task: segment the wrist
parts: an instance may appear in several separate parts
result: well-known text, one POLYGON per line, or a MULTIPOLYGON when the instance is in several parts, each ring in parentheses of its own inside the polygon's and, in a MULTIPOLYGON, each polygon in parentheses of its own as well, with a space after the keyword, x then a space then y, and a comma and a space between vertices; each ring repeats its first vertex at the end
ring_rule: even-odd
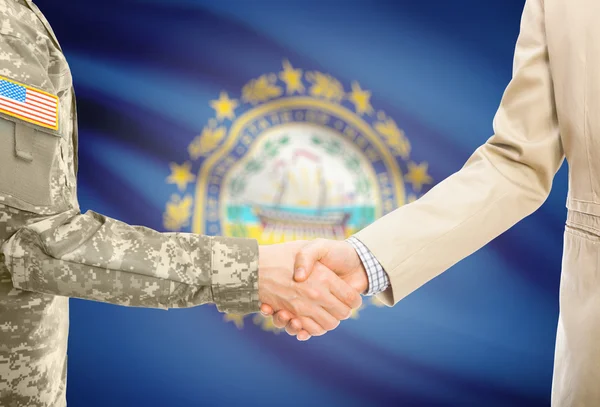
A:
POLYGON ((279 288, 279 284, 288 284, 293 281, 293 268, 295 259, 299 250, 309 242, 300 239, 296 241, 270 245, 258 245, 258 292, 259 302, 271 305, 268 301, 272 300, 270 297, 278 291, 272 291, 276 281, 279 288))
POLYGON ((350 264, 354 264, 353 271, 349 275, 348 282, 357 292, 361 294, 365 294, 369 287, 369 283, 368 274, 361 257, 360 256, 358 251, 355 246, 352 242, 347 240, 345 242, 349 247, 348 253, 350 261, 350 264))
POLYGON ((265 303, 265 296, 266 286, 265 288, 266 267, 265 260, 268 259, 268 247, 263 245, 259 245, 258 252, 258 268, 257 272, 258 278, 258 298, 260 304, 265 303))
POLYGON ((366 294, 369 288, 369 281, 367 272, 364 266, 360 260, 359 258, 360 264, 360 266, 356 273, 358 275, 357 280, 357 286, 356 288, 358 292, 362 295, 366 294))
POLYGON ((345 241, 345 242, 350 248, 352 263, 356 265, 352 277, 351 285, 362 295, 366 295, 370 287, 370 276, 366 268, 365 259, 363 256, 364 252, 368 250, 359 240, 352 236, 345 241))

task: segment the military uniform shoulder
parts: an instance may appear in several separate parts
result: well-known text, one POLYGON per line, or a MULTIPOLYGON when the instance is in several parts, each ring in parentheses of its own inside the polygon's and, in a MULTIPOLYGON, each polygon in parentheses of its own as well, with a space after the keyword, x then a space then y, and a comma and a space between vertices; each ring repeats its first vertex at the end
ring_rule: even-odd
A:
POLYGON ((29 4, 23 0, 0 0, 0 36, 17 38, 28 44, 33 49, 44 47, 43 37, 48 37, 47 30, 42 22, 33 10, 35 6, 29 4))
POLYGON ((35 6, 29 4, 25 1, 9 0, 0 0, 0 56, 0 78, 9 81, 13 81, 19 84, 33 87, 42 91, 56 94, 56 90, 48 77, 48 72, 59 52, 54 45, 51 35, 40 18, 35 11, 35 6))

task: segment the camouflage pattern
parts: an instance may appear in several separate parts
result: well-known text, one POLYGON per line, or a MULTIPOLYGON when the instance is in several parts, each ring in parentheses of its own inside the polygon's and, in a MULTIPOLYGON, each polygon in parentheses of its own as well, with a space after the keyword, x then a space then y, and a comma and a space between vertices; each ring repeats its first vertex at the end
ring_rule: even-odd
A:
POLYGON ((254 240, 202 236, 183 233, 159 233, 148 228, 132 226, 93 212, 81 214, 76 197, 77 147, 77 119, 70 71, 57 41, 48 24, 39 11, 29 0, 0 0, 0 75, 59 96, 59 130, 42 129, 0 112, 0 151, 10 158, 0 161, 0 354, 0 405, 8 407, 65 406, 65 398, 68 325, 68 296, 129 306, 168 308, 187 307, 214 302, 220 311, 245 314, 258 311, 258 246, 254 240), (52 162, 47 178, 33 194, 21 195, 22 188, 11 188, 10 175, 16 164, 25 172, 41 162, 52 162), (35 129, 34 161, 25 164, 6 152, 15 150, 16 126, 28 126, 35 129), (38 159, 46 153, 51 160, 38 159))

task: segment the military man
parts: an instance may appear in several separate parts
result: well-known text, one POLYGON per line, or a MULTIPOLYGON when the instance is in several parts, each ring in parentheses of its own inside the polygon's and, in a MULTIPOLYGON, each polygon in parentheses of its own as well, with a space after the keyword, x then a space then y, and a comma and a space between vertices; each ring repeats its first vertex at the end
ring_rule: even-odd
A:
POLYGON ((0 256, 0 406, 65 406, 66 360, 68 329, 68 296, 130 306, 162 308, 188 307, 213 302, 220 311, 244 314, 258 311, 260 302, 269 303, 275 310, 286 309, 301 317, 304 323, 323 333, 334 328, 360 304, 360 295, 323 265, 309 283, 296 284, 292 279, 294 258, 303 242, 261 247, 254 240, 204 236, 180 233, 163 234, 144 227, 131 226, 94 212, 80 213, 76 195, 77 153, 78 140, 76 107, 71 74, 59 44, 47 21, 31 0, 0 0, 0 242, 2 249, 0 256))

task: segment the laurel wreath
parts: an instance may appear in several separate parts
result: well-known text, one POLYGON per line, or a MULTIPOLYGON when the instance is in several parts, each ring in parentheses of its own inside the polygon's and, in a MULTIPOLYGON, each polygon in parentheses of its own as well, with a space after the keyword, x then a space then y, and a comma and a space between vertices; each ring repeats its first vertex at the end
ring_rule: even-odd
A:
POLYGON ((357 195, 363 196, 367 197, 371 191, 371 186, 369 180, 362 170, 360 163, 360 161, 356 155, 344 148, 344 146, 338 140, 324 139, 314 134, 310 139, 315 146, 323 148, 323 150, 331 156, 338 156, 342 157, 345 167, 348 170, 355 176, 356 184, 356 191, 357 195))

